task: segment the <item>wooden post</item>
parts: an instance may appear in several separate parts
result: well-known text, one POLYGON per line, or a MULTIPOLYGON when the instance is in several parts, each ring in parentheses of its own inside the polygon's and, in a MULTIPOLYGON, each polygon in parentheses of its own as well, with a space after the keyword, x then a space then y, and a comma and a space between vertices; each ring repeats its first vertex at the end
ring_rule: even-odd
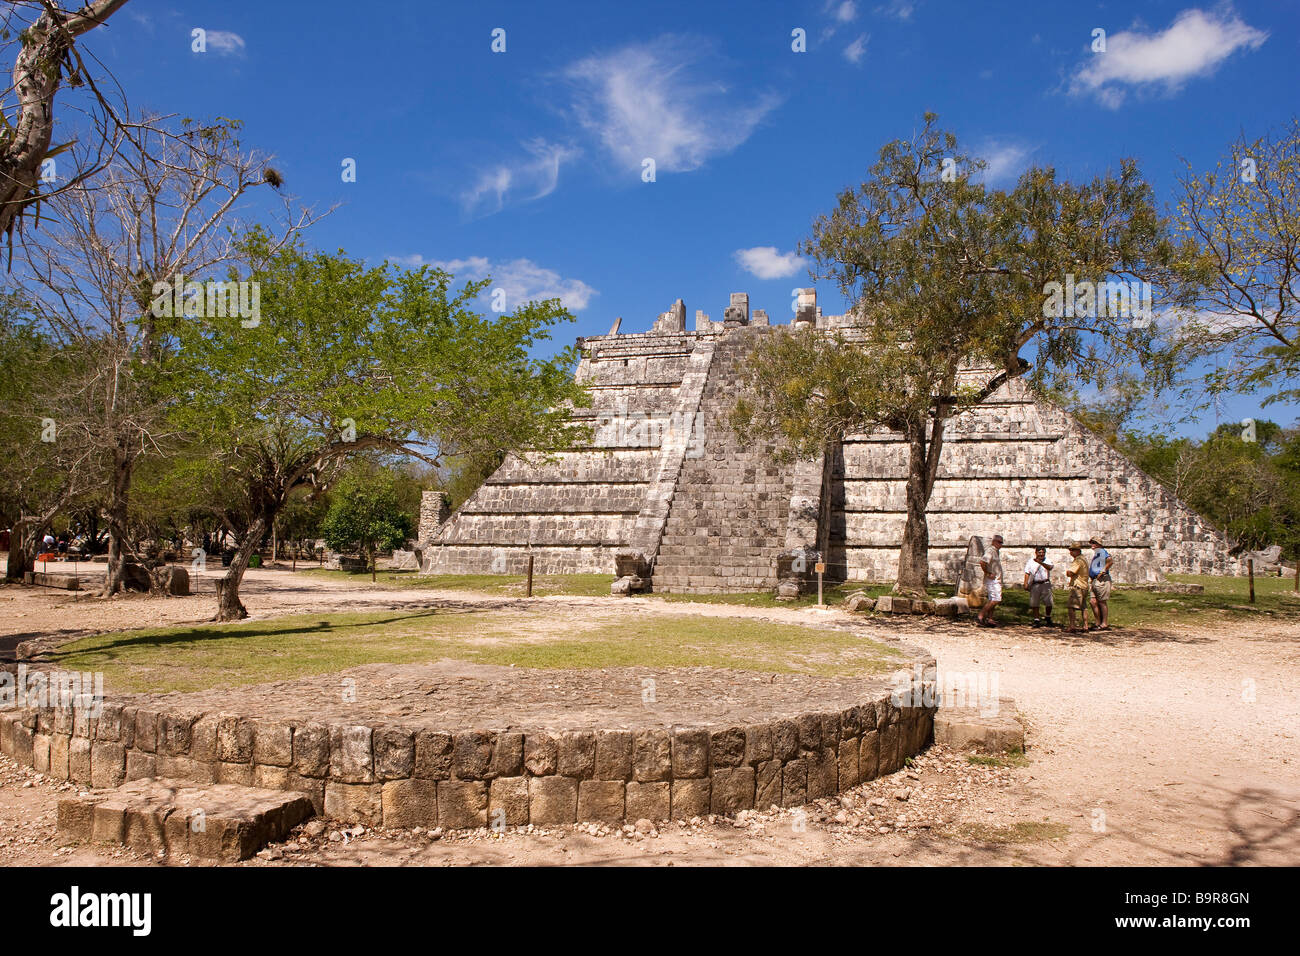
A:
POLYGON ((1249 592, 1249 601, 1253 604, 1256 602, 1254 576, 1254 562, 1253 558, 1248 558, 1249 592))
POLYGON ((527 566, 527 585, 526 596, 531 597, 533 593, 534 557, 530 550, 528 555, 527 566))

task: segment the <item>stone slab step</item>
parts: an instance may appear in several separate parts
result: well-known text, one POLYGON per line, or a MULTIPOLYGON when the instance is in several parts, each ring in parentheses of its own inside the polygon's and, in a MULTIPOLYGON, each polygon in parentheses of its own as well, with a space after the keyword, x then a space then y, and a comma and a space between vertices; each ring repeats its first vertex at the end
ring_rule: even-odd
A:
POLYGON ((303 794, 225 784, 201 785, 179 780, 146 778, 126 783, 121 787, 60 799, 57 806, 57 830, 65 836, 85 841, 121 843, 146 854, 186 855, 208 861, 233 862, 249 858, 269 842, 284 839, 294 827, 313 814, 312 800, 303 794))
POLYGON ((989 753, 1025 752, 1025 729, 1018 717, 1015 702, 1007 697, 994 701, 988 701, 983 706, 961 707, 941 706, 934 716, 934 739, 936 743, 962 750, 978 750, 989 753))

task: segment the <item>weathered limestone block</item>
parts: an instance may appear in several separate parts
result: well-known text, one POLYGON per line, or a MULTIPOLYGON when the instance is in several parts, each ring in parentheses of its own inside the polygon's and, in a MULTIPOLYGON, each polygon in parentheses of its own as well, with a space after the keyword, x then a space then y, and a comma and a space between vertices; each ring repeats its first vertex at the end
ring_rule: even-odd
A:
POLYGON ((489 771, 491 777, 519 777, 524 771, 524 735, 516 732, 503 732, 496 735, 489 771))
POLYGON ((600 780, 583 780, 579 783, 578 792, 577 816, 578 820, 589 820, 601 822, 620 822, 624 819, 625 801, 625 785, 622 781, 600 780))
POLYGON ((350 784, 372 783, 374 779, 373 746, 373 733, 371 728, 363 726, 336 726, 330 726, 330 767, 329 774, 332 780, 350 784))
POLYGON ((759 764, 756 769, 755 782, 755 809, 766 810, 773 806, 782 806, 782 766, 779 760, 769 760, 759 764))
POLYGON ((376 729, 373 734, 375 779, 383 781, 404 779, 412 776, 414 769, 414 741, 412 731, 389 727, 376 729))
POLYGON ((712 733, 710 737, 710 761, 714 768, 739 766, 744 760, 746 745, 746 736, 743 728, 735 727, 712 733))
POLYGON ((669 820, 671 813, 670 793, 671 785, 668 781, 646 782, 631 781, 627 784, 625 806, 627 820, 635 822, 640 819, 648 819, 652 821, 669 820))
POLYGON ((558 774, 579 779, 589 779, 595 771, 596 735, 592 732, 568 732, 558 735, 557 760, 558 774))
POLYGON ((326 816, 347 823, 358 823, 368 826, 380 826, 383 818, 382 795, 382 785, 373 783, 344 783, 331 779, 326 782, 324 803, 326 816))
MULTIPOLYGON (((156 755, 134 750, 125 751, 125 779, 133 781, 159 776, 156 755)), ((94 768, 95 770, 94 754, 92 749, 92 785, 99 786, 111 786, 114 784, 104 783, 95 783, 94 768)))
POLYGON ((578 780, 561 776, 549 776, 545 777, 534 777, 529 780, 530 822, 535 825, 556 825, 576 822, 577 816, 578 780))
POLYGON ((596 744, 594 778, 602 780, 629 780, 632 774, 632 760, 633 736, 630 731, 598 731, 596 737, 596 744))
POLYGON ((711 786, 711 781, 708 777, 699 779, 673 779, 671 790, 671 818, 676 819, 685 819, 709 813, 711 786))
POLYGON ((509 826, 522 826, 529 823, 529 799, 528 778, 522 776, 494 777, 489 786, 489 820, 491 825, 495 827, 499 821, 509 826))
POLYGON ((255 763, 279 767, 290 767, 293 757, 293 749, 292 745, 293 729, 287 724, 263 720, 254 722, 253 735, 253 759, 255 763))
POLYGON ((633 742, 633 778, 640 782, 647 782, 669 780, 672 775, 671 750, 671 737, 666 731, 654 730, 635 731, 633 742))
POLYGON ((454 776, 461 780, 480 780, 488 778, 496 735, 489 732, 475 731, 458 733, 454 736, 452 770, 454 776))
POLYGON ((422 730, 415 733, 415 755, 414 776, 424 779, 448 779, 451 774, 454 746, 453 736, 449 733, 422 730))
POLYGON ((321 778, 326 776, 330 769, 330 728, 315 723, 295 726, 292 737, 292 766, 297 773, 304 777, 321 778))
POLYGON ((672 776, 674 780, 705 777, 709 770, 709 757, 710 735, 706 730, 678 730, 673 734, 671 747, 672 755, 672 776))
POLYGON ((716 769, 712 775, 711 796, 711 812, 731 815, 746 809, 753 809, 755 805, 755 772, 753 767, 745 766, 716 769))
POLYGON ((383 785, 381 795, 383 825, 388 828, 407 829, 417 827, 431 828, 439 825, 436 781, 423 779, 391 780, 383 785))
MULTIPOLYGON (((241 717, 226 715, 219 719, 217 727, 217 759, 222 762, 231 763, 251 763, 253 756, 253 727, 251 721, 241 717)), ((152 752, 154 748, 152 741, 148 747, 141 747, 141 734, 146 726, 144 722, 145 712, 137 712, 136 731, 136 748, 152 752)), ((154 726, 155 715, 150 714, 150 727, 154 726)))

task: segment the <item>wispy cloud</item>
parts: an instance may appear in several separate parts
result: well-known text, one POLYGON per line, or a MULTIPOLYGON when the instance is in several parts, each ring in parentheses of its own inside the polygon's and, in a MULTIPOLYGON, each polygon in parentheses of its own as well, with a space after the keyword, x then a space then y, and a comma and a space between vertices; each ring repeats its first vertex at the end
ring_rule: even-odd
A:
POLYGON ((867 43, 869 39, 869 35, 864 33, 860 35, 843 50, 843 56, 850 62, 857 65, 862 59, 865 54, 867 43))
POLYGON ((917 4, 911 0, 890 0, 890 2, 876 6, 873 11, 874 13, 902 21, 910 20, 917 4))
POLYGON ((644 159, 653 158, 657 172, 683 172, 699 168, 712 158, 732 152, 749 138, 761 121, 778 105, 778 97, 766 94, 745 103, 733 95, 725 83, 706 74, 699 63, 713 57, 707 40, 667 35, 649 43, 631 45, 575 62, 563 73, 573 88, 573 111, 579 122, 623 169, 641 168, 644 159))
POLYGON ((509 202, 534 200, 550 194, 557 187, 561 165, 579 155, 581 150, 549 142, 539 138, 522 144, 527 156, 481 170, 473 184, 461 193, 460 199, 467 213, 474 215, 487 215, 498 211, 509 202))
POLYGON ((821 30, 821 40, 824 42, 828 40, 837 32, 839 28, 854 21, 858 15, 857 4, 852 0, 826 0, 823 7, 823 14, 829 16, 831 22, 821 30))
POLYGON ((746 271, 760 279, 778 279, 793 276, 804 267, 805 261, 796 252, 782 253, 775 247, 765 246, 737 250, 733 255, 738 264, 746 271))
POLYGON ((530 301, 558 298, 565 307, 575 312, 584 309, 598 292, 580 279, 564 278, 557 272, 541 266, 527 258, 494 262, 486 257, 476 256, 450 260, 428 260, 419 254, 389 257, 390 262, 408 268, 429 265, 452 274, 459 281, 478 281, 491 276, 491 284, 483 296, 489 300, 494 289, 504 289, 506 294, 506 309, 510 311, 530 301))
POLYGON ((984 172, 984 181, 990 185, 1008 182, 1016 179, 1029 166, 1029 159, 1035 148, 1012 140, 985 139, 976 144, 972 151, 974 155, 984 160, 988 166, 984 172))
POLYGON ((1229 7, 1211 14, 1198 9, 1184 10, 1164 31, 1147 34, 1136 29, 1107 36, 1105 52, 1092 53, 1080 63, 1070 82, 1070 92, 1077 95, 1093 94, 1105 107, 1116 108, 1123 103, 1128 87, 1140 90, 1161 87, 1168 93, 1175 93, 1190 79, 1211 74, 1223 61, 1239 50, 1254 50, 1264 43, 1269 34, 1245 23, 1229 7))
POLYGON ((206 44, 208 49, 224 55, 233 55, 242 54, 246 45, 243 37, 234 32, 208 29, 206 33, 206 44))

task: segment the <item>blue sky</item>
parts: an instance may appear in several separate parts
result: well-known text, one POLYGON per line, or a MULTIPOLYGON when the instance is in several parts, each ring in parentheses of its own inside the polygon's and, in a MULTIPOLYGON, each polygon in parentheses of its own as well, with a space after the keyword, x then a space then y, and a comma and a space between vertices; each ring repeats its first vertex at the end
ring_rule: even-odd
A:
MULTIPOLYGON (((966 0, 646 3, 425 2, 207 3, 131 0, 90 47, 118 77, 134 107, 198 117, 231 116, 245 121, 245 143, 275 154, 288 191, 318 210, 340 205, 307 235, 312 245, 378 261, 451 263, 455 273, 475 279, 489 272, 514 297, 560 295, 578 317, 559 337, 604 333, 619 315, 625 331, 642 331, 678 297, 719 319, 731 291, 745 291, 777 321, 790 316, 792 288, 809 283, 792 250, 841 187, 859 181, 884 142, 913 133, 926 110, 936 111, 967 148, 989 160, 994 184, 1009 184, 1028 164, 1052 164, 1068 178, 1088 177, 1134 155, 1163 201, 1171 201, 1182 158, 1208 167, 1242 130, 1255 136, 1290 120, 1300 85, 1300 4, 1287 0, 1197 6, 1187 2, 1106 3, 970 2, 966 0), (1105 59, 1090 50, 1096 28, 1108 32, 1105 59), (192 51, 194 28, 206 30, 206 52, 192 51), (342 163, 356 161, 356 182, 342 182, 342 163), (492 52, 493 30, 505 30, 505 52, 492 52), (655 182, 641 178, 646 157, 656 159, 655 182), (806 34, 806 53, 792 50, 794 29, 806 34)), ((1243 399, 1225 407, 1224 418, 1254 414, 1255 404, 1243 399)), ((844 310, 832 288, 818 286, 825 312, 844 310)))

